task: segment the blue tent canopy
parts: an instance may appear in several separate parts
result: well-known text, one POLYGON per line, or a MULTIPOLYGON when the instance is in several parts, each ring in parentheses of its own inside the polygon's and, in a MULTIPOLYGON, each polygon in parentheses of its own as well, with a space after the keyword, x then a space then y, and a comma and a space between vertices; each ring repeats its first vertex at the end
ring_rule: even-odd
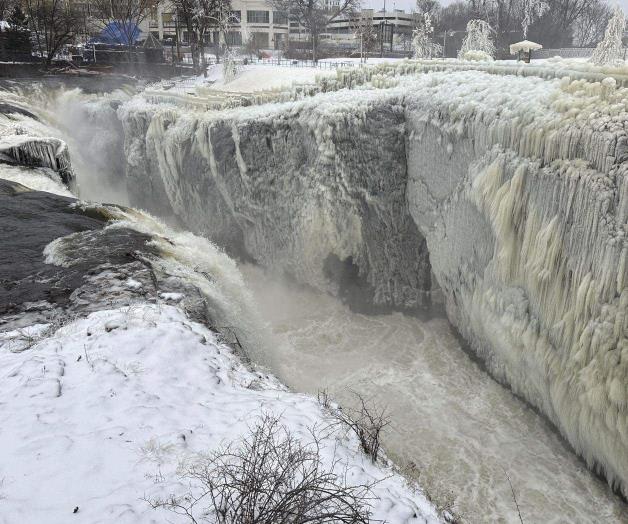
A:
POLYGON ((136 44, 138 40, 141 40, 141 31, 137 25, 130 21, 122 22, 113 21, 107 24, 107 25, 98 36, 91 39, 89 43, 121 44, 123 45, 136 44))

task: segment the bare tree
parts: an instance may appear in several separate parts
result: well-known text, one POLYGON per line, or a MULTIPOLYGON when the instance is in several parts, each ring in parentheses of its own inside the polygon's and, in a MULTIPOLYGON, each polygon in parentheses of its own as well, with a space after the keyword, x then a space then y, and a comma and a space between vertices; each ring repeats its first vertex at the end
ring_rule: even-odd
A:
POLYGON ((365 524, 370 522, 371 485, 346 485, 346 474, 335 473, 339 465, 336 459, 328 468, 321 461, 321 441, 313 431, 311 445, 298 440, 274 415, 264 415, 238 448, 226 447, 183 468, 182 478, 191 482, 192 491, 180 497, 172 495, 164 499, 147 499, 153 508, 164 508, 185 517, 195 524, 202 520, 226 524, 262 524, 281 523, 304 524, 342 523, 365 524))
POLYGON ((233 24, 240 22, 232 14, 230 0, 170 0, 179 19, 187 30, 194 68, 197 72, 201 66, 205 68, 205 44, 206 36, 210 30, 216 30, 219 34, 216 52, 218 57, 221 40, 226 42, 226 34, 233 24))
POLYGON ((117 37, 118 30, 123 39, 122 43, 127 46, 129 55, 129 63, 132 59, 133 46, 139 35, 139 26, 149 14, 151 8, 155 7, 157 0, 91 0, 92 8, 91 13, 95 20, 113 37, 117 37))
POLYGON ((73 41, 76 34, 80 31, 82 23, 81 13, 77 8, 75 3, 64 0, 25 0, 26 11, 29 19, 29 25, 34 34, 40 56, 45 59, 46 66, 50 65, 55 55, 61 50, 63 46, 73 41))
POLYGON ((350 408, 332 410, 332 414, 339 422, 347 427, 357 436, 363 451, 370 457, 373 462, 377 462, 381 444, 381 431, 390 424, 390 420, 388 416, 386 408, 377 407, 369 403, 363 396, 356 392, 352 392, 357 401, 358 407, 354 409, 350 408))
POLYGON ((229 48, 227 35, 232 28, 234 24, 241 23, 231 10, 231 0, 197 0, 201 6, 199 9, 199 17, 202 21, 204 31, 211 28, 218 32, 218 44, 216 48, 216 54, 217 60, 219 60, 220 42, 224 42, 226 47, 229 48))
POLYGON ((524 38, 527 38, 528 29, 535 20, 540 17, 549 9, 549 5, 544 0, 520 0, 521 2, 522 19, 521 24, 524 38))
MULTIPOLYGON (((604 0, 467 0, 458 1, 438 10, 438 16, 434 17, 436 34, 447 34, 454 37, 452 41, 448 40, 448 46, 455 41, 468 22, 474 19, 480 19, 489 24, 492 29, 491 35, 497 56, 506 54, 509 45, 522 36, 540 43, 546 47, 557 47, 570 46, 574 44, 587 47, 593 45, 602 38, 605 26, 610 16, 610 9, 604 0)), ((459 40, 455 45, 460 45, 459 40)))
POLYGON ((364 13, 354 19, 353 28, 354 37, 359 41, 360 51, 360 58, 361 62, 366 62, 367 60, 368 53, 374 49, 378 39, 378 32, 373 23, 372 13, 364 13))
POLYGON ((336 3, 323 0, 271 0, 274 9, 288 13, 292 20, 297 22, 308 31, 311 39, 312 57, 314 61, 318 61, 318 50, 320 42, 320 36, 326 29, 330 23, 342 17, 350 18, 360 7, 360 0, 340 0, 336 3))
POLYGON ((199 67, 199 57, 197 51, 197 34, 195 28, 197 20, 197 0, 171 0, 171 3, 176 14, 178 22, 181 22, 187 31, 191 52, 194 70, 197 72, 199 67))
POLYGON ((609 5, 603 0, 592 0, 574 24, 574 44, 579 47, 593 47, 603 39, 606 27, 612 15, 612 11, 609 5))

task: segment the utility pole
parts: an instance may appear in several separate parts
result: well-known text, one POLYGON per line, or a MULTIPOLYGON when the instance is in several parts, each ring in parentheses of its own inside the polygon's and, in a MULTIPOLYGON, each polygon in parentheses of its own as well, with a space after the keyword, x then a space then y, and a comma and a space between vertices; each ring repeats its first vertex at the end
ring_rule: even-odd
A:
POLYGON ((385 34, 386 20, 386 0, 384 0, 383 9, 383 19, 380 25, 381 30, 380 31, 380 58, 383 57, 384 41, 385 34))

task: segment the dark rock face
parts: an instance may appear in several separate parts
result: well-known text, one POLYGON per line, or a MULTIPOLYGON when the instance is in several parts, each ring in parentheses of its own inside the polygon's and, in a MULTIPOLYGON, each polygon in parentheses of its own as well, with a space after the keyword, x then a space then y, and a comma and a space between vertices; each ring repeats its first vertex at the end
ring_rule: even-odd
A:
MULTIPOLYGON (((406 196, 406 177, 404 115, 401 106, 379 106, 350 117, 339 115, 339 121, 328 122, 323 115, 317 120, 308 112, 277 120, 255 119, 234 125, 228 120, 196 120, 165 111, 157 115, 139 110, 123 119, 128 166, 128 186, 132 203, 162 216, 173 215, 192 231, 206 235, 233 255, 249 259, 336 295, 343 284, 324 268, 330 256, 351 263, 365 288, 358 301, 379 307, 415 310, 429 307, 431 285, 430 266, 424 238, 409 214, 406 196)), ((341 294, 347 298, 357 294, 341 294)))
POLYGON ((73 294, 87 283, 87 277, 102 271, 106 267, 119 271, 126 266, 135 268, 129 275, 141 269, 144 264, 138 263, 138 253, 152 251, 145 246, 148 236, 129 229, 102 230, 108 217, 83 211, 80 207, 74 206, 75 200, 43 192, 29 190, 15 183, 0 179, 0 244, 3 248, 0 252, 0 326, 20 319, 25 313, 66 310, 72 307, 73 294), (72 254, 73 264, 67 267, 45 263, 44 248, 55 239, 70 235, 64 249, 72 254))
POLYGON ((106 227, 111 219, 106 208, 82 206, 74 199, 28 189, 16 183, 0 179, 0 292, 0 329, 12 329, 37 323, 58 323, 69 317, 86 314, 106 308, 116 308, 130 305, 137 300, 153 302, 162 301, 161 294, 175 292, 184 297, 184 305, 191 318, 212 326, 205 298, 200 290, 191 283, 162 271, 154 264, 162 255, 157 247, 149 243, 151 236, 127 227, 106 227), (47 245, 51 253, 44 253, 47 245), (49 248, 54 241, 54 249, 49 248))

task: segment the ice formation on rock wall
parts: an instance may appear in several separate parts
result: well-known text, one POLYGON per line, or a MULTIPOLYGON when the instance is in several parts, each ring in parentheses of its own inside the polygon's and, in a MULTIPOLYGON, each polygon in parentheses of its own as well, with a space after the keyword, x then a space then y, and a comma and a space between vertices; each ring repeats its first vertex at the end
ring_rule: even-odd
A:
POLYGON ((73 180, 73 174, 68 150, 65 142, 56 138, 46 137, 37 137, 20 134, 8 135, 0 137, 0 160, 13 164, 47 168, 57 172, 65 184, 69 185, 73 180))
POLYGON ((532 76, 498 76, 479 71, 454 71, 379 77, 367 72, 343 73, 360 90, 340 90, 290 104, 270 104, 218 112, 197 113, 135 99, 118 110, 124 126, 130 192, 138 205, 159 211, 167 209, 194 231, 207 234, 218 243, 314 286, 336 292, 339 284, 327 272, 330 255, 346 263, 369 290, 372 302, 405 308, 428 304, 432 271, 444 293, 448 315, 494 375, 545 413, 591 466, 603 470, 610 482, 628 494, 628 431, 627 252, 628 190, 627 89, 617 88, 617 77, 599 82, 578 79, 546 80, 532 76))
POLYGON ((74 184, 74 177, 68 148, 65 142, 55 137, 46 136, 42 131, 46 128, 38 123, 35 116, 14 102, 10 94, 3 97, 2 107, 0 111, 0 163, 18 166, 26 166, 51 170, 57 174, 65 185, 70 186, 74 184))

